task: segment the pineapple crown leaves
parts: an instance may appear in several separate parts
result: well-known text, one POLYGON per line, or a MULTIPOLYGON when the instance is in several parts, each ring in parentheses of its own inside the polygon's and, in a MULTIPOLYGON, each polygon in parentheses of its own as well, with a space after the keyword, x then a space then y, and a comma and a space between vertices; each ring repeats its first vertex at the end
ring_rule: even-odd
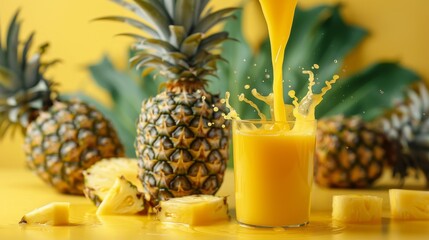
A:
MULTIPOLYGON (((418 82, 411 85, 405 92, 405 100, 397 103, 394 108, 387 112, 375 121, 380 130, 385 133, 388 139, 392 140, 392 151, 396 153, 396 158, 389 164, 393 164, 393 176, 399 176, 402 182, 408 175, 408 168, 422 171, 426 178, 427 187, 429 187, 429 109, 429 91, 427 86, 423 82, 418 82)), ((419 175, 419 171, 415 171, 417 178, 419 175)))
POLYGON ((43 75, 47 68, 51 65, 58 62, 57 60, 47 63, 41 62, 41 58, 49 45, 47 44, 42 45, 39 51, 30 56, 29 51, 32 45, 34 37, 34 32, 25 40, 23 46, 20 46, 19 37, 21 26, 21 22, 18 20, 19 16, 19 9, 12 18, 6 33, 6 42, 2 43, 2 38, 0 35, 0 137, 3 137, 8 129, 12 126, 20 125, 23 129, 35 117, 38 109, 44 108, 51 103, 52 94, 51 89, 54 84, 45 79, 43 75))
POLYGON ((208 33, 213 27, 222 22, 234 17, 233 13, 238 8, 227 8, 213 11, 207 7, 210 0, 128 0, 110 0, 134 13, 143 20, 119 16, 109 16, 96 19, 123 22, 141 30, 143 34, 126 33, 118 35, 133 37, 136 41, 134 45, 135 55, 129 60, 137 69, 145 68, 144 75, 156 69, 174 85, 178 85, 182 82, 193 82, 204 87, 207 83, 207 77, 215 74, 217 60, 224 60, 221 56, 219 50, 221 43, 229 39, 228 32, 224 31, 213 33, 208 33))

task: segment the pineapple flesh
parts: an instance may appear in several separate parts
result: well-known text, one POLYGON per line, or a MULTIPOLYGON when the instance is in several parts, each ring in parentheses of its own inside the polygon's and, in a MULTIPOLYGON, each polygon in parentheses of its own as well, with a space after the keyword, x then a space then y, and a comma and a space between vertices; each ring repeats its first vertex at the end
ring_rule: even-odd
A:
POLYGON ((143 68, 144 75, 155 70, 158 76, 165 78, 164 91, 153 97, 143 101, 137 126, 136 149, 140 169, 139 176, 143 184, 145 194, 149 194, 154 205, 161 200, 195 194, 215 194, 221 186, 229 155, 230 122, 224 119, 225 109, 219 96, 208 92, 206 88, 210 76, 216 75, 216 62, 222 58, 219 50, 221 43, 229 39, 227 31, 213 32, 212 27, 225 20, 230 18, 236 9, 232 8, 211 11, 208 6, 210 0, 157 1, 115 0, 114 2, 142 17, 142 21, 114 16, 100 18, 99 20, 107 20, 125 22, 139 28, 145 36, 133 34, 124 34, 135 38, 134 48, 136 52, 130 62, 138 68, 143 68), (150 22, 150 26, 145 23, 150 22))
POLYGON ((143 211, 147 210, 146 202, 142 193, 138 191, 137 187, 123 176, 117 178, 115 182, 108 192, 99 206, 96 212, 97 215, 104 215, 127 214, 132 214, 143 213, 143 211))
POLYGON ((347 223, 374 223, 381 222, 382 210, 382 198, 374 196, 362 195, 337 195, 333 196, 332 211, 332 216, 333 220, 335 220, 347 223))
POLYGON ((111 158, 99 161, 84 171, 84 193, 86 197, 92 201, 94 205, 99 206, 107 194, 109 190, 114 184, 117 177, 123 176, 134 185, 137 186, 138 190, 142 192, 142 185, 138 177, 138 165, 136 159, 122 158, 111 158))
POLYGON ((221 197, 209 195, 192 195, 184 197, 170 199, 166 201, 161 201, 159 207, 157 215, 159 220, 162 222, 181 223, 192 226, 207 225, 220 221, 229 219, 227 201, 226 197, 221 197))
POLYGON ((44 45, 36 53, 29 55, 33 41, 34 32, 23 43, 23 48, 19 42, 19 34, 21 27, 18 11, 13 17, 10 23, 6 38, 6 44, 2 44, 0 37, 0 137, 4 137, 8 131, 13 132, 14 128, 20 128, 25 135, 24 146, 27 166, 46 182, 62 193, 76 194, 83 195, 83 176, 82 171, 103 158, 119 157, 124 155, 124 149, 115 130, 111 124, 100 112, 84 103, 76 100, 69 101, 61 100, 59 94, 52 88, 56 85, 44 77, 45 69, 56 61, 46 63, 42 61, 42 56, 47 49, 48 45, 44 45))
POLYGON ((19 223, 22 224, 43 224, 56 226, 67 225, 69 224, 69 219, 70 203, 66 202, 53 202, 41 207, 36 209, 24 215, 19 223))
POLYGON ((390 206, 391 214, 392 219, 411 220, 429 220, 429 192, 427 191, 408 190, 398 189, 389 189, 390 206))

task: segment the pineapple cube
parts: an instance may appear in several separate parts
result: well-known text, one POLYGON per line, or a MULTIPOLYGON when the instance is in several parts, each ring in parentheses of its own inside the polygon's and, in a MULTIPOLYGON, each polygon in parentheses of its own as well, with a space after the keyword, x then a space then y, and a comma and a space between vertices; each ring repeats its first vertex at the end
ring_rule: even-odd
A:
POLYGON ((169 199, 169 200, 160 202, 157 218, 162 222, 170 222, 187 224, 191 226, 208 225, 217 221, 229 219, 227 201, 226 197, 220 197, 209 195, 193 195, 182 197, 169 199))
POLYGON ((350 223, 362 223, 379 222, 381 221, 382 207, 382 198, 374 196, 362 195, 338 195, 333 197, 332 212, 332 219, 340 221, 350 223))
POLYGON ((429 220, 429 191, 406 190, 394 189, 390 189, 389 192, 390 204, 391 216, 393 219, 414 220, 429 220))
POLYGON ((39 208, 35 209, 28 213, 24 215, 19 223, 22 224, 44 224, 56 226, 61 225, 69 225, 69 215, 70 203, 66 202, 54 202, 49 204, 48 204, 39 208))
POLYGON ((132 214, 141 213, 145 210, 147 210, 146 206, 146 202, 142 193, 138 191, 137 187, 129 181, 123 176, 116 179, 113 185, 107 193, 103 200, 97 209, 96 214, 100 215, 119 214, 132 214))

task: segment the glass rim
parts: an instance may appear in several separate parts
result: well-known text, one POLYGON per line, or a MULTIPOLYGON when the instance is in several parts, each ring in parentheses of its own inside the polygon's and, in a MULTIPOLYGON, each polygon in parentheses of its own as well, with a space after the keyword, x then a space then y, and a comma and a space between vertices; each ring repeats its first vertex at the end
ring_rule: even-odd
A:
POLYGON ((251 119, 232 119, 233 122, 248 123, 266 124, 272 124, 279 123, 277 124, 291 123, 302 122, 315 123, 319 120, 315 119, 311 120, 305 119, 297 121, 297 120, 276 121, 270 120, 252 119, 251 119))

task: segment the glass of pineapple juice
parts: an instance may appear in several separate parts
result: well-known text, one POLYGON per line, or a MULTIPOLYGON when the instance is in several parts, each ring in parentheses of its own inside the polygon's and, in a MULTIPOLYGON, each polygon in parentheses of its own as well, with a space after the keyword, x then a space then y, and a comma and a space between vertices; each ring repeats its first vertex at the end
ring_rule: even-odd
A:
POLYGON ((257 227, 298 227, 307 225, 309 221, 310 209, 310 198, 313 179, 313 162, 315 147, 316 120, 298 123, 294 122, 279 122, 244 120, 233 120, 233 147, 236 203, 236 214, 237 220, 241 225, 257 227))

